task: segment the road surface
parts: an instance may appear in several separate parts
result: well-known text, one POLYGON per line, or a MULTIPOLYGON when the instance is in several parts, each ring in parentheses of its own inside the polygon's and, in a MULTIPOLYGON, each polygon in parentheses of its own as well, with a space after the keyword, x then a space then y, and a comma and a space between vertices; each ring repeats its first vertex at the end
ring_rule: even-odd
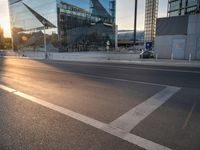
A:
POLYGON ((50 61, 44 61, 25 59, 0 58, 0 149, 33 149, 42 150, 46 149, 51 150, 108 150, 169 150, 200 150, 200 145, 199 141, 200 135, 200 68, 186 67, 174 67, 127 64, 72 62, 50 61))

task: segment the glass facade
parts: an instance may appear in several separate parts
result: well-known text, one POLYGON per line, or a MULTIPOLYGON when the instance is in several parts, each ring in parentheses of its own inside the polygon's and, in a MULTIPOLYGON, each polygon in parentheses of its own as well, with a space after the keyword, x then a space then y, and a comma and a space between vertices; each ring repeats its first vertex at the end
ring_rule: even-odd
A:
POLYGON ((13 48, 16 50, 44 50, 44 36, 47 40, 47 51, 73 51, 96 50, 104 50, 107 41, 110 41, 112 48, 115 44, 115 0, 61 0, 63 1, 57 0, 9 0, 10 19, 11 21, 13 44, 13 48))
POLYGON ((145 42, 154 42, 156 30, 156 21, 158 14, 158 2, 160 1, 156 0, 146 0, 145 9, 145 35, 144 39, 145 37, 145 42))
POLYGON ((200 4, 200 0, 169 0, 168 5, 168 15, 169 17, 182 15, 191 14, 199 13, 200 4))

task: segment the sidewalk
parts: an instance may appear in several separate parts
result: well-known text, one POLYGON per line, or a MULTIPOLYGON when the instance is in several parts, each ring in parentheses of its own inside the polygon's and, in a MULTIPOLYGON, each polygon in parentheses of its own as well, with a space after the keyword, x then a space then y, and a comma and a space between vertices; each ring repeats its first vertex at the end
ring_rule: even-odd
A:
MULTIPOLYGON (((81 62, 79 61, 86 62, 106 63, 116 63, 133 64, 150 65, 169 66, 198 67, 200 67, 200 59, 199 61, 179 60, 161 59, 155 60, 157 59, 140 59, 138 54, 126 53, 110 53, 102 52, 81 52, 77 53, 49 53, 48 60, 63 61, 72 61, 81 62)), ((7 57, 12 58, 29 59, 44 60, 45 58, 45 56, 43 52, 27 52, 29 53, 25 53, 25 57, 17 56, 4 56, 7 57)))

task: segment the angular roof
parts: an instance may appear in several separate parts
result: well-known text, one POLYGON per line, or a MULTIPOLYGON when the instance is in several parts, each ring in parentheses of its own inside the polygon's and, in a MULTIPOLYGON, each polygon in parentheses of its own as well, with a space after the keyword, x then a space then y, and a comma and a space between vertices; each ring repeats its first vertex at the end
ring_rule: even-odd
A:
POLYGON ((47 28, 56 28, 56 26, 54 25, 49 21, 37 12, 24 3, 23 3, 26 8, 35 16, 38 20, 39 21, 47 28))
POLYGON ((93 9, 92 14, 96 16, 98 16, 104 18, 111 18, 111 16, 107 11, 102 5, 99 1, 100 0, 91 0, 93 7, 93 9))

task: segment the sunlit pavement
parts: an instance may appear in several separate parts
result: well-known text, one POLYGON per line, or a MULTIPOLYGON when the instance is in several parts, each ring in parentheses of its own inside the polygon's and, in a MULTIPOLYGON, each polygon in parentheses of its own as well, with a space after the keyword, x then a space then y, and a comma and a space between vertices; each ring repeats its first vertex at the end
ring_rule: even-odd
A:
POLYGON ((149 149, 153 150, 158 149, 191 150, 199 150, 200 146, 199 142, 200 134, 200 68, 195 68, 158 66, 154 66, 119 64, 104 64, 80 62, 38 61, 34 60, 1 58, 0 65, 0 149, 78 149, 82 150, 95 149, 112 150, 120 149, 132 150, 149 149))

